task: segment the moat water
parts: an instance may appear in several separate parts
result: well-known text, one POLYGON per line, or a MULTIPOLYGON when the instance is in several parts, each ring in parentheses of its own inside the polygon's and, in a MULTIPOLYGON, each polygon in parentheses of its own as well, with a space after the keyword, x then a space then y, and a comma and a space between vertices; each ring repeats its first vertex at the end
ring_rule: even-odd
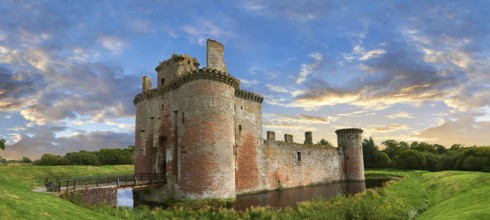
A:
MULTIPOLYGON (((363 192, 370 188, 382 187, 383 183, 390 179, 369 179, 364 182, 346 182, 309 186, 293 188, 276 191, 244 195, 238 195, 234 206, 235 210, 243 211, 253 206, 269 206, 277 208, 283 208, 293 206, 297 203, 303 201, 308 201, 322 199, 330 199, 340 194, 355 194, 363 192)), ((132 189, 119 189, 117 199, 118 206, 130 207, 134 207, 133 193, 132 189)))

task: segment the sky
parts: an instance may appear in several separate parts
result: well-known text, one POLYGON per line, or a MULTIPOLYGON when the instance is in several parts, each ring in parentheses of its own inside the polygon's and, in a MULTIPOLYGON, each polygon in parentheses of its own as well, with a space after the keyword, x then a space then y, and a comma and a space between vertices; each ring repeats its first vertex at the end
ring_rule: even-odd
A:
POLYGON ((7 147, 0 154, 3 158, 17 159, 25 155, 35 159, 46 153, 63 155, 68 152, 123 147, 134 144, 135 107, 131 100, 141 91, 141 79, 144 74, 156 79, 155 67, 174 53, 194 55, 205 67, 206 39, 215 39, 225 45, 225 60, 229 73, 240 79, 242 88, 263 95, 263 131, 275 131, 277 137, 293 133, 295 142, 303 143, 305 131, 312 131, 314 142, 324 138, 337 145, 335 130, 350 127, 362 128, 364 137, 372 136, 377 144, 389 139, 435 143, 449 147, 453 144, 490 146, 490 1, 317 1, 313 0, 283 1, 186 1, 182 0, 154 1, 96 0, 44 1, 0 0, 0 139, 7 139, 7 147))

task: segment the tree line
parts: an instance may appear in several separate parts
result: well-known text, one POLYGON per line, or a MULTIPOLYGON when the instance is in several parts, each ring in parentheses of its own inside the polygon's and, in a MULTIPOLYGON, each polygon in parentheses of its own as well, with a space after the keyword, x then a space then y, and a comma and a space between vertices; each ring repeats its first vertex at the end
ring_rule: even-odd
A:
POLYGON ((394 140, 387 140, 381 143, 386 149, 380 150, 371 137, 368 139, 364 139, 362 144, 364 164, 365 168, 389 168, 427 170, 431 171, 454 170, 477 171, 490 172, 490 146, 482 146, 464 147, 459 144, 455 144, 448 148, 438 144, 429 144, 425 142, 413 142, 409 144, 403 141, 399 142, 394 140))
POLYGON ((70 152, 63 156, 59 155, 47 154, 43 154, 40 159, 33 162, 34 165, 50 165, 54 166, 61 165, 91 165, 95 166, 106 165, 113 165, 134 164, 134 145, 131 145, 124 149, 118 148, 103 148, 98 151, 87 151, 81 150, 78 152, 70 152))

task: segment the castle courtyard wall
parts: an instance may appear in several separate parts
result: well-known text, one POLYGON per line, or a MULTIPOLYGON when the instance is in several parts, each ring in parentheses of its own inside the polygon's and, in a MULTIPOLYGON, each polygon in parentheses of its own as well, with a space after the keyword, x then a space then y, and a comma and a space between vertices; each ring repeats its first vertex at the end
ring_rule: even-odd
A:
POLYGON ((273 190, 279 188, 289 188, 317 184, 337 182, 342 180, 341 158, 337 148, 327 148, 317 145, 306 145, 294 143, 288 143, 281 141, 264 140, 262 150, 264 155, 263 160, 264 166, 261 168, 263 173, 265 173, 265 186, 264 190, 273 190))

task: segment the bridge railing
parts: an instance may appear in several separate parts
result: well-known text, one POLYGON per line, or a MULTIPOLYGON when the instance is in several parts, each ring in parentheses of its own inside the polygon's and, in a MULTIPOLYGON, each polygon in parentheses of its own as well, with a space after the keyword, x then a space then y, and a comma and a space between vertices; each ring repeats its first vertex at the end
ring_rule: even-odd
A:
POLYGON ((45 178, 44 181, 47 191, 56 192, 68 191, 80 189, 93 188, 108 186, 127 187, 132 187, 144 185, 159 184, 166 183, 166 178, 165 174, 159 173, 140 173, 138 174, 115 175, 99 176, 77 177, 59 178, 61 177, 51 178, 45 178))

